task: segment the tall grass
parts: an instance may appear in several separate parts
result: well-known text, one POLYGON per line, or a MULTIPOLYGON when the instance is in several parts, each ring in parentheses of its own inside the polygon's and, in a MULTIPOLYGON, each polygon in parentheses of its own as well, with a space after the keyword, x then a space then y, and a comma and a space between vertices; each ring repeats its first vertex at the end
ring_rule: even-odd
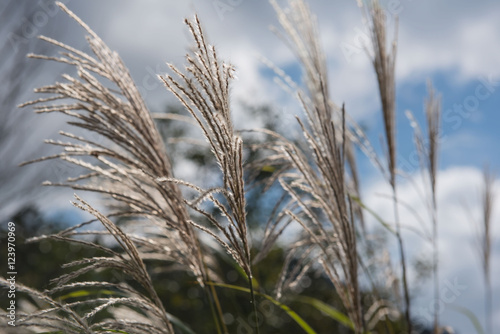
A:
POLYGON ((482 213, 482 219, 478 222, 476 224, 478 228, 477 241, 477 245, 479 252, 479 257, 481 262, 484 279, 485 293, 484 297, 485 307, 486 326, 487 333, 493 333, 493 294, 491 278, 491 267, 492 235, 492 215, 494 207, 493 206, 495 197, 495 193, 493 189, 495 178, 493 173, 488 166, 485 166, 483 172, 483 185, 481 193, 482 213))
POLYGON ((373 50, 372 61, 378 82, 379 92, 382 108, 382 114, 385 131, 388 175, 393 194, 394 216, 396 227, 396 236, 398 243, 402 276, 402 281, 405 305, 405 314, 407 325, 407 331, 411 333, 412 329, 409 288, 408 283, 407 264, 401 231, 401 224, 399 214, 399 210, 396 177, 397 173, 396 156, 396 116, 395 83, 395 73, 397 42, 396 36, 388 50, 387 40, 386 21, 385 14, 377 1, 373 1, 371 8, 366 9, 370 24, 371 30, 371 38, 373 50))
MULTIPOLYGON (((419 158, 420 166, 427 176, 427 182, 423 182, 428 186, 429 194, 426 196, 427 200, 428 211, 430 214, 430 220, 432 223, 432 234, 431 239, 433 250, 432 268, 434 281, 434 300, 438 301, 440 297, 439 288, 439 265, 438 236, 438 227, 437 186, 438 160, 439 143, 441 136, 441 100, 434 90, 430 81, 428 85, 429 95, 424 104, 424 110, 427 128, 427 136, 425 138, 422 130, 416 121, 412 113, 407 110, 407 115, 414 130, 414 139, 419 158)), ((439 314, 437 308, 434 311, 434 333, 439 333, 439 314)))
MULTIPOLYGON (((158 76, 168 91, 180 101, 187 115, 170 115, 172 119, 187 119, 199 129, 218 168, 220 178, 208 189, 175 177, 168 153, 155 123, 122 60, 83 22, 61 3, 57 4, 85 30, 92 55, 47 37, 41 39, 61 49, 59 56, 28 55, 33 58, 69 64, 76 69, 76 76, 62 75, 65 81, 38 88, 35 92, 49 95, 21 105, 34 107, 37 113, 59 112, 68 116, 68 124, 87 131, 88 136, 79 136, 66 132, 59 133, 69 141, 47 140, 49 144, 61 147, 61 153, 28 162, 35 163, 50 159, 60 159, 86 170, 84 174, 70 178, 60 183, 45 183, 99 194, 107 200, 108 213, 104 214, 77 194, 73 205, 94 217, 88 221, 51 235, 43 235, 30 240, 54 239, 91 247, 106 255, 80 259, 64 265, 69 272, 53 280, 51 287, 42 292, 20 285, 18 289, 39 306, 29 312, 19 311, 17 324, 35 330, 70 333, 190 333, 189 326, 175 317, 176 309, 167 309, 155 286, 152 269, 188 272, 205 291, 215 330, 219 333, 230 333, 224 317, 226 311, 216 289, 222 287, 249 293, 248 303, 255 332, 268 332, 260 322, 257 301, 259 296, 271 301, 308 333, 314 333, 314 323, 308 323, 290 308, 296 297, 296 288, 307 278, 324 277, 332 286, 326 294, 337 297, 340 305, 331 305, 314 298, 302 299, 355 333, 392 333, 396 331, 412 332, 410 287, 399 213, 396 126, 397 111, 395 83, 396 39, 387 46, 386 16, 376 0, 362 9, 372 35, 369 52, 377 78, 384 125, 386 160, 380 159, 361 128, 349 115, 349 106, 335 104, 330 94, 326 57, 320 45, 316 20, 304 0, 289 0, 287 10, 271 0, 282 29, 275 29, 298 57, 304 73, 303 88, 275 68, 303 109, 305 117, 296 117, 303 136, 293 140, 268 129, 251 130, 265 136, 266 140, 248 145, 243 139, 246 132, 236 130, 232 122, 230 91, 235 68, 223 61, 214 46, 210 45, 198 17, 185 21, 194 41, 193 49, 186 56, 184 69, 169 64, 169 73, 158 76), (357 146, 385 175, 393 193, 394 224, 387 223, 362 202, 355 152, 357 146), (264 229, 262 240, 255 240, 249 227, 247 201, 250 187, 262 181, 257 177, 264 170, 272 170, 271 176, 263 179, 266 188, 279 187, 283 194, 264 229), (373 241, 374 235, 365 228, 363 214, 373 214, 395 237, 399 249, 401 273, 400 278, 390 279, 386 274, 394 269, 385 255, 388 251, 373 241), (275 279, 274 291, 265 291, 254 276, 255 267, 280 246, 286 251, 280 274, 275 279), (247 280, 248 288, 228 285, 217 265, 224 251, 247 280), (128 278, 127 282, 89 281, 83 275, 104 269, 121 272, 128 278), (64 301, 72 292, 92 289, 106 294, 69 302, 64 301), (278 240, 293 223, 301 229, 289 245, 277 246, 278 240), (258 158, 246 162, 246 151, 258 150, 258 158), (384 286, 389 282, 397 284, 395 295, 384 286), (404 304, 398 305, 397 293, 403 290, 404 304), (88 235, 108 238, 105 242, 89 239, 88 235), (93 140, 96 134, 104 139, 100 141, 93 140), (376 277, 383 277, 382 285, 376 277)), ((431 90, 425 109, 429 145, 425 144, 420 128, 415 126, 416 144, 429 177, 435 299, 439 297, 437 213, 437 181, 440 117, 439 101, 431 90)), ((485 192, 484 234, 490 234, 491 192, 489 187, 485 192)), ((489 242, 483 253, 486 284, 491 289, 489 257, 491 250, 489 242)), ((437 311, 434 320, 434 332, 441 330, 437 311)), ((0 285, 9 286, 2 277, 0 285)))

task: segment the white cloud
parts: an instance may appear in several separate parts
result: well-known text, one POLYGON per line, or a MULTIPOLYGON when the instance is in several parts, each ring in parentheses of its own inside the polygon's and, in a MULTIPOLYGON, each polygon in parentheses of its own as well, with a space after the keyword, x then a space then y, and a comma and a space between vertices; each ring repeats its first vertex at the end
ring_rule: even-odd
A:
MULTIPOLYGON (((245 97, 251 101, 280 101, 280 89, 271 89, 272 82, 258 70, 261 64, 253 59, 254 54, 263 54, 279 66, 289 65, 294 59, 292 54, 275 35, 268 30, 269 25, 278 25, 271 7, 267 2, 236 2, 221 17, 211 2, 194 0, 183 2, 170 2, 154 1, 141 3, 133 1, 112 1, 99 10, 112 12, 105 21, 100 13, 94 16, 104 22, 92 22, 92 15, 86 15, 89 25, 102 27, 99 32, 110 45, 120 53, 130 67, 139 86, 144 86, 142 82, 149 79, 151 73, 165 70, 165 60, 181 64, 185 49, 190 43, 187 31, 182 22, 183 17, 192 15, 195 11, 199 13, 210 40, 219 48, 222 58, 231 60, 240 70, 240 80, 234 84, 234 93, 238 98, 245 97)), ((497 57, 500 51, 500 44, 493 42, 500 40, 500 22, 495 14, 499 4, 482 1, 472 4, 466 1, 418 1, 400 0, 400 29, 397 71, 398 81, 422 81, 437 71, 453 71, 457 77, 463 81, 491 74, 498 74, 497 57)), ((332 99, 339 104, 345 102, 351 113, 357 118, 371 118, 379 108, 376 82, 367 56, 360 46, 359 32, 364 30, 360 13, 354 1, 347 3, 311 2, 311 6, 318 19, 323 44, 327 53, 330 70, 331 92, 332 99), (356 53, 347 59, 342 45, 357 46, 356 53)), ((147 94, 149 103, 158 108, 172 98, 159 84, 147 94)), ((94 5, 73 4, 89 10, 94 5)))
POLYGON ((480 1, 475 3, 460 1, 419 1, 417 2, 409 2, 401 16, 400 25, 400 39, 398 73, 399 77, 408 80, 412 78, 420 78, 431 75, 435 71, 453 71, 461 80, 471 80, 483 75, 498 74, 497 60, 494 55, 500 51, 500 45, 494 42, 500 39, 500 23, 495 14, 498 10, 498 3, 487 3, 480 1))

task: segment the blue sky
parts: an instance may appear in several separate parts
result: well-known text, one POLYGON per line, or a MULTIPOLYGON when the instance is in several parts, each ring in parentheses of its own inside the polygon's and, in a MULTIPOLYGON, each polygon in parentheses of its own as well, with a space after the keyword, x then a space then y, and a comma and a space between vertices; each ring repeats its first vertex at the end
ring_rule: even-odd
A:
MULTIPOLYGON (((482 319, 482 288, 479 264, 473 247, 471 234, 473 229, 464 212, 463 199, 469 203, 472 216, 479 215, 479 192, 481 167, 487 162, 500 174, 500 157, 496 148, 500 138, 500 19, 500 2, 483 0, 476 1, 456 0, 391 1, 399 17, 399 44, 397 66, 398 153, 402 168, 412 165, 412 132, 404 112, 409 109, 423 125, 423 101, 427 93, 427 79, 431 80, 436 90, 442 93, 443 135, 438 184, 442 261, 442 287, 457 279, 468 287, 451 303, 467 306, 482 319)), ((293 126, 293 115, 301 112, 296 102, 288 97, 273 81, 271 74, 258 58, 263 55, 297 79, 298 75, 295 57, 269 29, 269 25, 278 25, 268 1, 232 0, 150 1, 146 2, 109 0, 105 2, 95 0, 82 1, 66 0, 67 5, 95 30, 125 61, 152 111, 159 111, 174 100, 155 79, 155 74, 165 72, 167 61, 180 65, 186 48, 191 42, 181 19, 198 11, 210 39, 218 48, 222 56, 236 65, 238 79, 232 84, 236 126, 260 125, 240 107, 240 101, 254 105, 268 104, 280 111, 282 125, 293 126)), ((379 151, 379 136, 382 132, 382 122, 375 78, 368 59, 360 44, 366 33, 359 10, 354 0, 337 1, 311 0, 311 6, 318 19, 322 43, 328 60, 332 99, 338 104, 345 102, 348 112, 368 129, 369 136, 379 151)), ((379 196, 390 191, 368 160, 359 155, 363 186, 362 191, 367 204, 391 220, 391 203, 379 196)), ((57 32, 62 40, 77 47, 84 46, 83 31, 61 13, 55 13, 46 26, 41 25, 38 30, 47 34, 57 32)), ((418 211, 426 210, 412 187, 412 183, 422 186, 419 170, 412 169, 411 181, 401 179, 400 196, 418 211)), ((468 320, 447 306, 442 313, 443 323, 453 326, 462 333, 473 333, 468 320)), ((54 136, 62 122, 53 118, 33 140, 54 136)), ((417 256, 418 251, 428 246, 409 232, 406 237, 410 254, 417 256)), ((495 181, 497 209, 494 214, 495 234, 500 233, 500 185, 495 181)), ((430 296, 425 287, 417 300, 417 310, 427 310, 430 296)), ((493 277, 500 277, 500 249, 497 241, 493 261, 493 277)), ((69 193, 52 195, 66 200, 57 202, 62 209, 68 207, 69 193)), ((495 303, 496 327, 500 328, 500 303, 495 303)), ((403 212, 403 220, 418 227, 411 214, 403 212)), ((52 73, 37 80, 46 83, 55 79, 52 73)), ((493 279, 496 297, 500 294, 500 284, 493 279)), ((53 203, 41 202, 42 207, 53 207, 53 203)), ((184 168, 183 172, 188 176, 189 168, 184 168)))

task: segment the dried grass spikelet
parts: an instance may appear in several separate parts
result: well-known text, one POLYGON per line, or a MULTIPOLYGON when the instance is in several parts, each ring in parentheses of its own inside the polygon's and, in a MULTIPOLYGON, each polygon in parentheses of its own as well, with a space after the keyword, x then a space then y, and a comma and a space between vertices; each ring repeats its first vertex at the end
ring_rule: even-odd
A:
MULTIPOLYGON (((304 69, 307 93, 298 92, 298 96, 307 117, 307 125, 297 118, 312 155, 312 161, 293 143, 282 139, 273 145, 275 152, 273 157, 280 160, 286 160, 292 169, 281 176, 279 182, 291 198, 291 204, 285 208, 284 213, 301 225, 308 238, 302 240, 303 254, 319 254, 319 263, 336 288, 338 294, 344 305, 357 333, 364 332, 363 316, 358 279, 358 262, 356 232, 352 203, 349 196, 345 170, 347 137, 345 108, 339 109, 330 101, 325 57, 320 46, 315 21, 303 0, 289 0, 290 11, 284 11, 275 1, 271 1, 277 13, 280 23, 287 34, 286 40, 298 57, 304 69)), ((289 286, 293 284, 288 277, 301 277, 311 265, 309 256, 299 256, 297 268, 291 268, 292 274, 285 265, 280 282, 289 286)), ((278 292, 284 288, 278 286, 278 292)))
MULTIPOLYGON (((243 140, 234 132, 230 110, 230 82, 233 77, 234 70, 233 66, 220 61, 214 46, 208 44, 199 20, 197 16, 192 20, 185 20, 195 42, 194 50, 186 56, 187 66, 183 72, 173 65, 169 64, 172 75, 167 74, 160 77, 169 91, 173 93, 187 110, 201 130, 218 164, 222 179, 222 186, 210 189, 202 189, 192 184, 171 178, 159 178, 158 183, 176 183, 184 185, 198 192, 198 197, 187 203, 191 208, 202 215, 215 230, 192 221, 192 225, 211 236, 238 264, 243 270, 248 278, 251 298, 250 302, 253 306, 255 321, 258 323, 252 272, 251 246, 246 218, 246 206, 243 163, 243 140), (220 213, 225 221, 220 221, 212 214, 199 205, 208 199, 220 213), (222 196, 223 200, 216 196, 222 196)), ((259 334, 259 327, 255 329, 259 334)))
MULTIPOLYGON (((64 148, 62 153, 38 159, 27 163, 59 158, 88 171, 83 175, 67 178, 65 182, 47 185, 63 186, 98 193, 113 201, 110 217, 133 217, 145 229, 136 235, 117 227, 109 219, 86 204, 78 206, 92 213, 106 227, 112 227, 107 232, 97 231, 78 231, 84 224, 48 237, 65 241, 82 242, 74 237, 86 234, 102 235, 100 234, 116 235, 115 227, 120 230, 120 238, 115 240, 126 254, 111 252, 109 257, 97 259, 86 259, 74 264, 87 266, 83 269, 76 269, 70 264, 73 271, 57 280, 60 284, 66 284, 87 271, 102 268, 111 268, 121 271, 130 276, 143 286, 149 296, 145 299, 109 300, 99 306, 97 313, 111 305, 138 303, 135 307, 144 304, 148 310, 155 314, 150 319, 159 319, 161 326, 155 323, 138 325, 137 332, 174 333, 168 317, 154 290, 142 259, 159 259, 193 273, 202 286, 210 273, 210 252, 203 248, 196 231, 191 224, 187 206, 177 182, 157 182, 158 178, 173 178, 172 168, 159 133, 127 69, 116 52, 111 51, 99 37, 83 22, 63 5, 58 3, 59 7, 82 26, 88 34, 87 41, 94 55, 90 55, 45 36, 40 38, 62 49, 61 56, 29 55, 34 58, 56 61, 74 66, 78 76, 63 75, 64 81, 39 88, 35 92, 52 95, 25 103, 20 107, 33 105, 38 113, 60 112, 70 117, 69 124, 87 130, 104 138, 103 142, 91 139, 86 135, 79 136, 66 132, 60 132, 69 142, 49 140, 47 143, 64 148)), ((85 245, 106 251, 105 247, 92 242, 85 245)), ((116 319, 110 319, 108 325, 115 321, 116 328, 120 327, 116 319)))
POLYGON ((377 79, 382 107, 383 118, 387 148, 387 159, 388 163, 389 179, 391 186, 395 187, 396 169, 396 116, 395 93, 395 71, 397 44, 397 30, 392 43, 392 47, 388 50, 387 43, 386 18, 383 10, 377 0, 372 0, 370 9, 366 8, 365 17, 370 25, 372 48, 373 48, 371 56, 377 79))
POLYGON ((63 183, 44 183, 48 185, 64 186, 79 190, 92 191, 114 200, 115 211, 110 214, 116 217, 139 217, 146 218, 146 222, 161 222, 161 227, 152 237, 161 242, 168 241, 175 251, 176 256, 173 260, 182 265, 186 269, 193 272, 202 284, 206 276, 203 257, 199 240, 193 228, 188 222, 190 218, 178 185, 172 183, 160 184, 155 179, 159 177, 172 177, 172 167, 167 155, 160 135, 149 112, 126 67, 116 52, 111 51, 100 38, 83 22, 62 4, 57 4, 88 32, 87 41, 94 55, 92 56, 55 40, 45 37, 39 38, 62 49, 60 57, 50 57, 42 55, 28 55, 33 58, 57 61, 74 66, 77 70, 78 77, 63 75, 66 82, 59 82, 36 89, 37 93, 53 95, 25 103, 21 106, 34 105, 37 113, 59 112, 71 117, 69 124, 87 130, 104 138, 105 142, 98 142, 86 136, 77 136, 67 132, 59 132, 63 136, 69 138, 70 142, 48 140, 48 144, 63 147, 62 153, 35 160, 28 163, 58 158, 87 170, 86 174, 69 178, 63 183), (103 79, 108 80, 114 87, 102 83, 103 79))
MULTIPOLYGON (((431 239, 433 248, 433 265, 434 287, 434 299, 438 300, 440 295, 439 292, 439 261, 438 244, 439 238, 438 234, 437 205, 437 191, 436 186, 437 182, 438 156, 440 136, 441 110, 441 98, 434 90, 430 81, 428 87, 428 96, 425 102, 424 111, 426 119, 427 131, 427 139, 425 139, 421 129, 412 113, 408 110, 406 113, 411 125, 414 130, 414 140, 417 150, 421 169, 428 177, 428 184, 429 194, 426 202, 432 225, 432 235, 431 239)), ((434 311, 434 333, 439 332, 439 315, 437 310, 434 311)))
POLYGON ((193 118, 201 130, 208 143, 217 162, 222 176, 222 187, 205 190, 191 184, 177 180, 166 178, 158 179, 164 183, 179 183, 194 189, 199 193, 199 197, 187 204, 208 219, 212 226, 216 228, 217 232, 192 222, 194 226, 209 234, 229 253, 245 272, 249 279, 252 279, 250 251, 250 242, 247 229, 245 195, 243 168, 243 140, 234 132, 230 111, 230 81, 233 77, 233 66, 220 61, 215 48, 207 43, 199 20, 197 16, 192 20, 185 21, 195 41, 194 51, 186 55, 187 65, 184 72, 169 63, 169 67, 174 74, 160 76, 166 87, 176 96, 193 118), (227 223, 221 223, 212 215, 198 205, 205 200, 212 202, 225 218, 227 223), (225 203, 217 198, 216 194, 222 195, 225 203))
POLYGON ((84 264, 84 267, 57 279, 58 284, 65 284, 73 278, 86 272, 100 267, 109 268, 119 268, 123 272, 131 277, 137 282, 146 290, 149 297, 147 298, 142 294, 136 293, 137 297, 117 298, 103 298, 104 303, 94 309, 85 315, 85 318, 90 318, 98 312, 116 304, 123 304, 131 306, 140 306, 140 309, 146 309, 153 315, 161 320, 161 325, 156 328, 159 332, 174 333, 174 330, 162 303, 153 286, 153 283, 144 263, 142 255, 139 251, 134 240, 121 229, 105 216, 99 212, 82 199, 75 195, 77 202, 72 203, 77 207, 91 214, 99 220, 124 252, 114 257, 95 258, 80 260, 67 264, 66 267, 77 265, 84 264))
POLYGON ((485 288, 485 308, 487 320, 486 327, 491 334, 493 327, 493 293, 491 279, 491 269, 492 233, 492 216, 494 207, 495 193, 494 189, 495 175, 486 164, 483 170, 483 186, 481 199, 482 203, 482 218, 479 224, 479 231, 477 235, 477 243, 483 271, 485 288))
POLYGON ((381 102, 385 136, 386 142, 387 166, 388 181, 392 188, 394 209, 394 214, 396 225, 396 236, 399 250, 402 275, 402 288, 404 293, 405 315, 407 326, 406 331, 412 332, 411 311, 411 307, 409 291, 406 258, 401 231, 401 226, 399 216, 399 209, 396 180, 397 171, 396 158, 396 111, 395 88, 395 71, 397 44, 397 23, 394 38, 390 46, 387 45, 387 32, 385 12, 380 5, 378 0, 371 0, 369 4, 365 6, 359 1, 358 3, 364 12, 365 18, 371 33, 371 39, 372 49, 370 54, 377 79, 379 94, 381 102))
POLYGON ((496 196, 495 187, 495 174, 486 163, 483 168, 482 177, 482 184, 479 190, 480 202, 481 209, 479 218, 473 215, 472 209, 468 206, 468 202, 464 202, 465 212, 468 216, 469 220, 475 231, 474 242, 481 267, 483 276, 484 292, 484 297, 485 323, 486 333, 491 333, 493 328, 493 294, 491 278, 491 256, 493 236, 492 231, 492 218, 496 196))
POLYGON ((433 88, 431 83, 429 81, 428 87, 429 95, 425 102, 425 114, 427 122, 428 142, 428 168, 430 176, 431 189, 434 206, 436 206, 436 186, 437 180, 438 158, 441 124, 441 99, 440 95, 437 95, 433 88))
MULTIPOLYGON (((27 313, 20 309, 16 310, 16 327, 21 328, 36 328, 41 330, 60 331, 73 334, 81 333, 92 334, 94 333, 90 327, 87 320, 82 317, 72 308, 52 298, 49 294, 38 291, 25 286, 19 282, 16 282, 16 292, 20 295, 25 293, 38 302, 48 305, 48 307, 38 311, 27 313)), ((7 327, 7 313, 2 309, 0 323, 0 327, 7 327)), ((0 286, 8 288, 11 282, 0 276, 0 286)))
MULTIPOLYGON (((22 285, 17 285, 17 292, 27 294, 32 298, 47 305, 38 310, 27 313, 19 312, 15 326, 31 328, 35 326, 41 330, 59 330, 65 333, 92 333, 127 329, 130 333, 175 333, 170 321, 171 315, 166 312, 153 286, 152 281, 144 264, 142 254, 136 246, 134 240, 106 217, 76 195, 77 201, 74 205, 91 214, 102 223, 107 231, 99 234, 112 236, 123 253, 119 253, 115 249, 82 239, 74 239, 75 231, 79 226, 72 227, 53 236, 41 236, 28 241, 33 242, 48 238, 56 240, 77 243, 87 246, 108 254, 108 256, 96 256, 74 261, 65 265, 66 268, 78 268, 53 280, 54 286, 42 292, 27 288, 22 285), (140 292, 125 283, 97 282, 92 281, 72 282, 71 281, 90 271, 98 270, 103 268, 118 269, 139 283, 146 293, 140 292), (138 318, 105 318, 98 321, 94 320, 94 315, 117 306, 125 307, 131 311, 138 310, 148 316, 142 320, 138 318), (112 293, 99 297, 86 298, 68 302, 63 301, 71 291, 82 291, 102 291, 102 289, 112 289, 112 293)), ((2 278, 0 285, 9 284, 2 278)))
POLYGON ((491 229, 493 206, 495 197, 494 188, 493 190, 495 179, 494 175, 491 171, 488 166, 485 166, 483 172, 483 187, 481 199, 482 201, 482 207, 481 232, 478 238, 478 244, 481 245, 482 261, 483 270, 485 275, 489 275, 491 254, 491 229))

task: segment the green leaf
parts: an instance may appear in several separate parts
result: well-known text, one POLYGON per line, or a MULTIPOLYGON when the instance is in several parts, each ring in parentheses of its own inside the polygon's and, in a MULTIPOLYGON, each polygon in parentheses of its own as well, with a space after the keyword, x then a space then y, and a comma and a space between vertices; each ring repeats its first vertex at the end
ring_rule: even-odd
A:
POLYGON ((93 295, 114 295, 119 294, 115 291, 109 290, 76 290, 78 291, 73 291, 67 294, 60 297, 58 298, 61 300, 65 300, 71 298, 76 298, 85 297, 93 295))
POLYGON ((261 171, 265 172, 272 173, 277 170, 276 169, 274 166, 272 166, 266 165, 261 168, 261 171))
POLYGON ((301 296, 296 298, 299 301, 308 304, 312 306, 334 320, 338 322, 348 328, 354 330, 354 325, 348 316, 344 314, 335 308, 315 298, 309 297, 301 296))
POLYGON ((461 306, 455 305, 450 305, 450 308, 466 316, 471 322, 474 325, 475 329, 478 334, 485 334, 485 333, 479 321, 473 312, 466 308, 461 306))
MULTIPOLYGON (((227 263, 232 266, 235 271, 243 278, 247 280, 249 279, 245 272, 233 259, 228 256, 224 256, 221 258, 227 262, 225 263, 227 263)), ((255 290, 259 289, 260 285, 258 281, 255 277, 252 277, 252 285, 254 289, 255 290)))
MULTIPOLYGON (((263 293, 255 292, 255 294, 263 297, 270 301, 274 304, 280 308, 290 316, 306 333, 311 334, 317 334, 307 322, 303 319, 294 311, 287 306, 281 303, 268 295, 263 293)), ((228 284, 208 282, 207 284, 211 284, 215 286, 231 289, 248 293, 250 293, 250 289, 228 284)))

